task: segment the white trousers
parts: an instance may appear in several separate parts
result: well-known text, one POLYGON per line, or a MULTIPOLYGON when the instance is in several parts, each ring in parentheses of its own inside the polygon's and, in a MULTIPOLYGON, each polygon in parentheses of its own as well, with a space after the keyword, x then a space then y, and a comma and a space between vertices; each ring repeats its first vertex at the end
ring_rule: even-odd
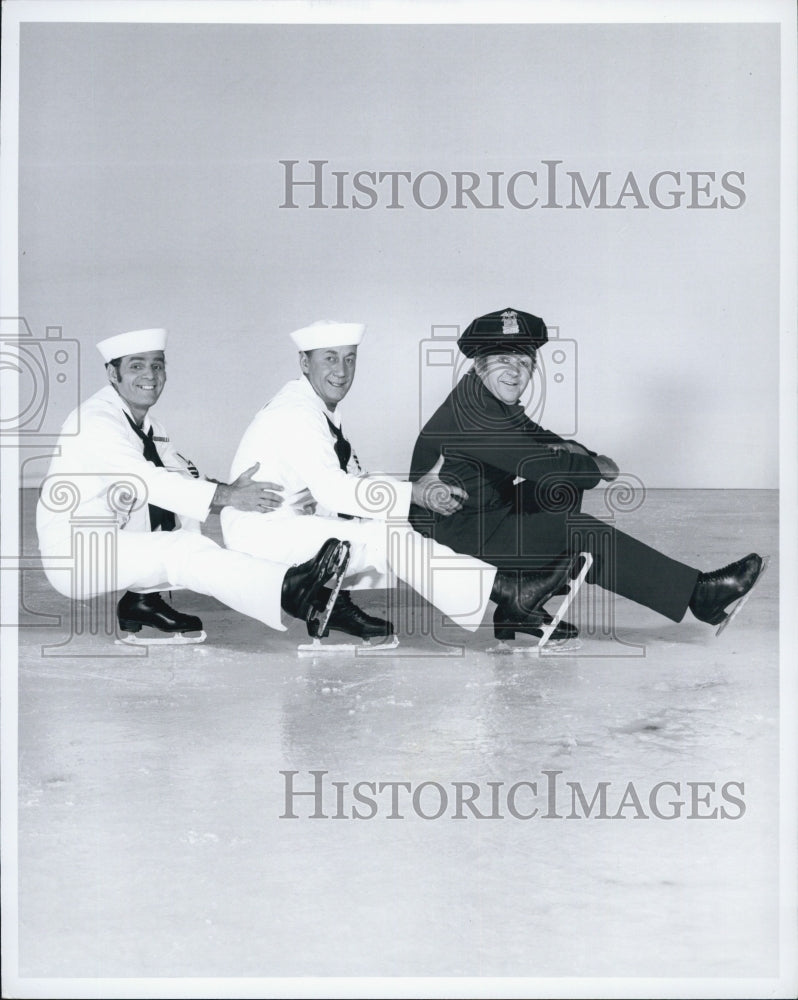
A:
POLYGON ((83 528, 72 533, 69 554, 42 553, 44 570, 52 586, 62 595, 75 600, 86 600, 100 594, 125 590, 144 592, 184 588, 213 597, 237 611, 256 619, 277 630, 286 630, 281 620, 281 590, 287 566, 223 548, 198 532, 181 529, 170 532, 137 532, 100 528, 83 528))
POLYGON ((351 542, 351 556, 344 582, 344 587, 367 588, 393 587, 397 577, 463 628, 473 631, 483 622, 497 568, 455 551, 415 532, 407 522, 339 518, 314 515, 291 517, 266 515, 251 518, 242 518, 224 528, 224 536, 227 547, 257 557, 292 563, 302 562, 314 554, 327 538, 334 537, 351 542))

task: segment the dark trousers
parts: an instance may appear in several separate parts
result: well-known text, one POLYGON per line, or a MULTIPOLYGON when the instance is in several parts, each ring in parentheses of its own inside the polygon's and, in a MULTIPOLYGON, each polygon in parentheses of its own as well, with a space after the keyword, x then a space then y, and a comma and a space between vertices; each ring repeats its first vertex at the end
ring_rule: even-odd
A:
POLYGON ((698 570, 671 558, 616 528, 612 524, 581 512, 582 492, 571 487, 548 501, 539 497, 527 482, 518 487, 512 505, 501 511, 485 511, 475 515, 457 515, 437 520, 434 533, 437 540, 459 551, 475 556, 504 570, 541 567, 561 553, 590 552, 594 561, 586 581, 645 606, 678 623, 684 617, 698 577, 698 570))

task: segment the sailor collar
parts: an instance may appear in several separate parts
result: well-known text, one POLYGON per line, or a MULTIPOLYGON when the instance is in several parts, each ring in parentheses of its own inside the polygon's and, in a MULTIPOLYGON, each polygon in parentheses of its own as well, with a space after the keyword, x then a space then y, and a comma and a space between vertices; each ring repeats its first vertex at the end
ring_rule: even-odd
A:
MULTIPOLYGON (((137 423, 131 411, 125 401, 118 392, 112 385, 108 385, 100 391, 104 396, 105 400, 110 402, 123 413, 125 413, 133 423, 137 423)), ((152 422, 148 412, 145 416, 140 427, 141 431, 147 436, 152 426, 152 422)), ((153 434, 153 442, 167 443, 169 440, 168 436, 153 434)))
POLYGON ((297 381, 300 392, 313 402, 314 407, 318 409, 327 419, 337 427, 340 428, 341 422, 340 409, 330 410, 314 389, 309 380, 305 375, 301 375, 297 381))

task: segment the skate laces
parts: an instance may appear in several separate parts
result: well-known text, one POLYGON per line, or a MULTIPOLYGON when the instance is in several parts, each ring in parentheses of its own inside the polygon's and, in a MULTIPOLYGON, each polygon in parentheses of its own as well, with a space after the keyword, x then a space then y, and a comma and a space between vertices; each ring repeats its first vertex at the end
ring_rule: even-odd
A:
POLYGON ((170 613, 173 611, 163 598, 160 593, 146 594, 146 604, 151 610, 170 613))

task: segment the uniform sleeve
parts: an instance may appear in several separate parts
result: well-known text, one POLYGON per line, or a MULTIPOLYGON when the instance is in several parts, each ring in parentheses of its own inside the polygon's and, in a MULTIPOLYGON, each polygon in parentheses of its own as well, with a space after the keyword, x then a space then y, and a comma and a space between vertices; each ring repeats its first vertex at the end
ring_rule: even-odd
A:
POLYGON ((601 481, 599 469, 593 458, 596 454, 553 450, 553 446, 569 444, 567 440, 537 425, 520 410, 503 405, 480 387, 476 379, 466 375, 425 426, 418 438, 413 458, 412 476, 417 477, 434 463, 433 455, 443 454, 450 469, 460 463, 479 476, 479 467, 497 469, 507 477, 519 477, 534 481, 547 477, 569 480, 580 489, 591 489, 601 481))
MULTIPOLYGON (((95 413, 83 423, 79 437, 91 440, 93 457, 96 461, 96 473, 105 476, 136 476, 146 485, 147 501, 183 516, 199 521, 205 521, 216 488, 215 484, 202 481, 166 468, 161 468, 146 460, 139 444, 131 441, 120 426, 118 417, 111 413, 95 413)), ((77 439, 62 438, 62 467, 67 473, 69 462, 69 454, 72 447, 81 447, 81 455, 76 458, 75 469, 86 469, 85 444, 77 439)), ((166 461, 166 449, 162 460, 166 461)))
MULTIPOLYGON (((361 477, 353 476, 341 470, 324 414, 308 411, 295 411, 292 415, 291 449, 290 464, 297 475, 305 484, 319 504, 330 511, 366 518, 408 518, 413 485, 389 476, 370 475, 361 477)), ((285 448, 286 440, 284 436, 281 447, 285 448)))
POLYGON ((550 446, 565 441, 555 434, 538 428, 534 425, 525 425, 511 432, 497 434, 452 436, 444 445, 444 453, 447 457, 458 458, 498 468, 509 474, 533 481, 548 477, 569 480, 580 489, 592 489, 601 481, 599 468, 590 454, 568 451, 553 451, 550 446))
POLYGON ((584 445, 574 440, 564 438, 549 430, 543 428, 531 421, 529 421, 528 433, 533 434, 538 443, 546 446, 559 444, 564 445, 575 445, 584 450, 584 453, 591 457, 595 457, 598 453, 589 449, 584 445))

